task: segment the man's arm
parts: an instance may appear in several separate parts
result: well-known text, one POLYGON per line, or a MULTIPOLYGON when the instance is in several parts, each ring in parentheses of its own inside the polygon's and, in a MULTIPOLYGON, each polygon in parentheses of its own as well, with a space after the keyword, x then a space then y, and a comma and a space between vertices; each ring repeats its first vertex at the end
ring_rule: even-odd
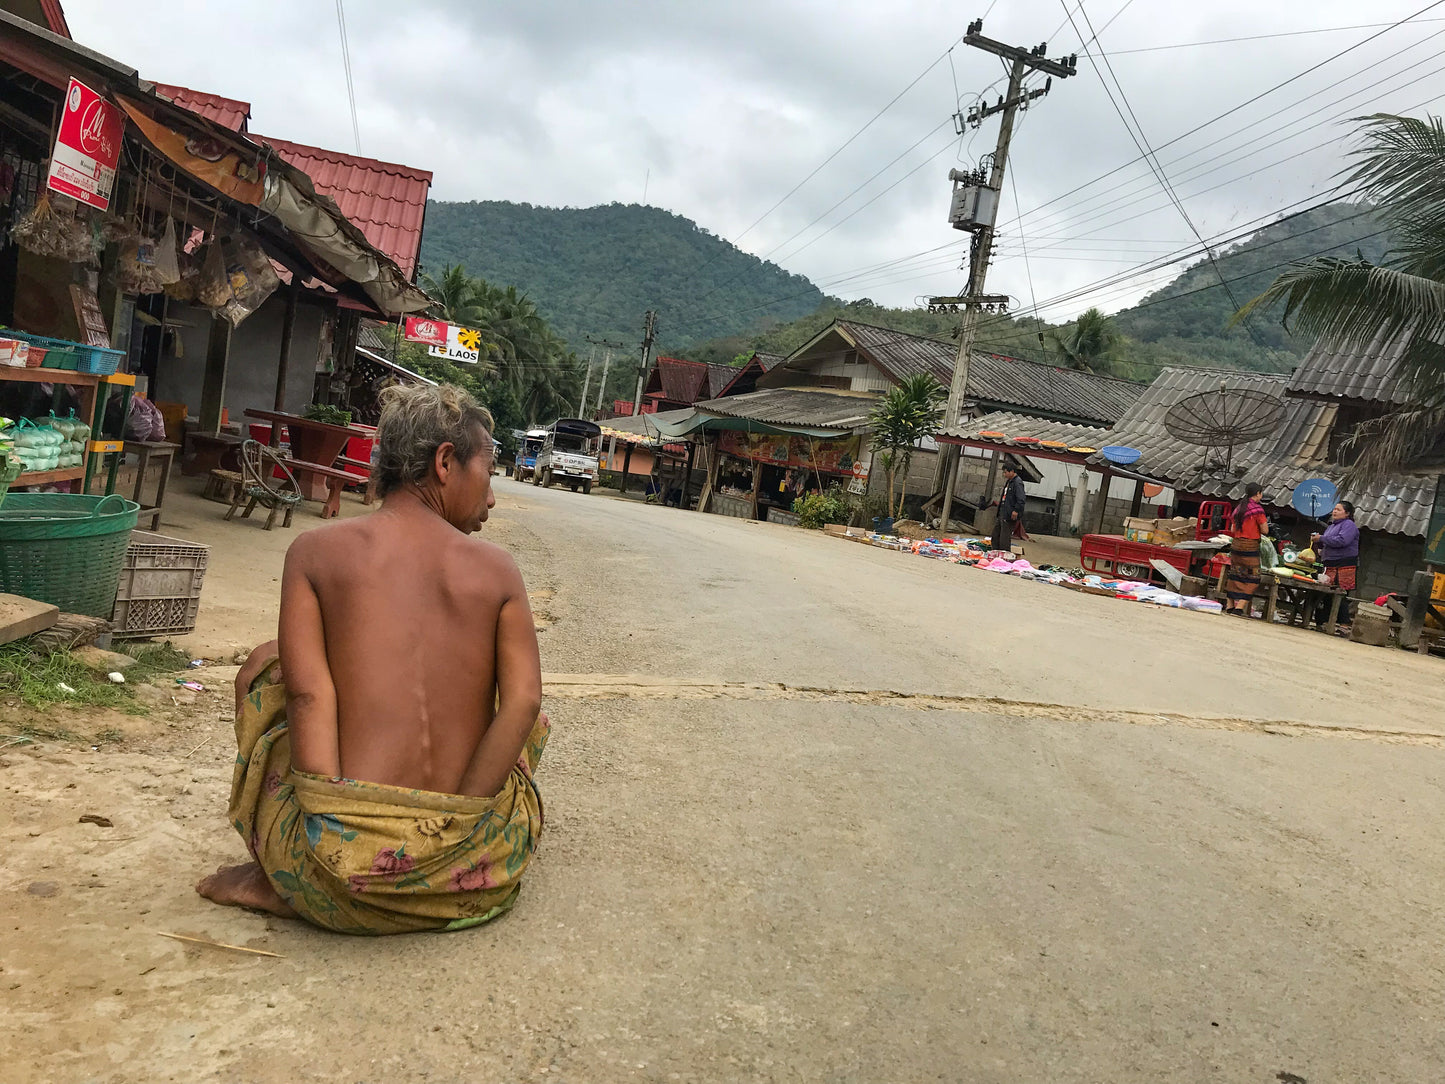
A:
POLYGON ((323 776, 341 776, 337 704, 335 688, 327 659, 322 615, 319 600, 309 574, 307 553, 311 548, 302 538, 288 550, 283 573, 279 631, 280 656, 287 692, 287 708, 293 765, 300 770, 323 776))
POLYGON ((509 557, 503 557, 506 598, 499 612, 495 640, 497 696, 497 710, 475 753, 461 784, 462 794, 491 797, 499 792, 516 762, 535 724, 541 705, 541 669, 534 622, 523 582, 515 564, 509 557))

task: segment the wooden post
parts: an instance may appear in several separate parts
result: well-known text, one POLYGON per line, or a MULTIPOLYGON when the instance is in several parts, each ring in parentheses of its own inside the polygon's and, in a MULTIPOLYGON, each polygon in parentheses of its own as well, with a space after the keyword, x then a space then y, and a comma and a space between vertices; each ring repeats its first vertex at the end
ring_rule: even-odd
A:
POLYGON ((1131 506, 1130 517, 1139 517, 1141 511, 1143 496, 1144 483, 1142 479, 1136 480, 1136 482, 1131 502, 1131 506))
POLYGON ((229 358, 229 350, 232 327, 229 321, 223 317, 213 317, 209 333, 199 419, 200 431, 214 434, 220 431, 229 358))
POLYGON ((688 450, 682 485, 680 507, 684 510, 688 510, 690 499, 690 488, 697 445, 695 441, 688 441, 688 450))
POLYGON ((1095 520, 1095 534, 1103 534, 1112 479, 1113 475, 1110 469, 1106 467, 1102 470, 1098 504, 1095 520))
POLYGON ((762 462, 755 460, 753 473, 751 499, 752 517, 756 521, 758 517, 759 492, 761 481, 762 462))
MULTIPOLYGON (((1001 464, 1003 454, 1002 450, 995 450, 991 459, 987 479, 984 497, 986 502, 990 502, 996 499, 997 495, 995 488, 997 483, 997 477, 1001 464)), ((956 474, 950 478, 950 485, 956 478, 956 474)), ((940 528, 946 530, 948 525, 944 523, 940 528)))
POLYGON ((628 442, 625 449, 620 484, 620 493, 625 494, 627 490, 628 477, 634 444, 628 442))
POLYGON ((1407 597, 1406 610, 1399 633, 1399 646, 1403 648, 1416 647, 1424 627, 1433 588, 1433 575, 1427 571, 1417 571, 1412 576, 1407 597))
POLYGON ((699 499, 698 512, 707 512, 716 486, 721 456, 714 438, 708 445, 708 460, 707 477, 699 499))
MULTIPOLYGON (((292 288, 286 288, 285 306, 279 347, 277 375, 273 409, 279 412, 286 410, 286 389, 292 340, 297 306, 297 291, 292 288)), ((279 445, 279 425, 273 425, 270 444, 273 448, 279 445)))

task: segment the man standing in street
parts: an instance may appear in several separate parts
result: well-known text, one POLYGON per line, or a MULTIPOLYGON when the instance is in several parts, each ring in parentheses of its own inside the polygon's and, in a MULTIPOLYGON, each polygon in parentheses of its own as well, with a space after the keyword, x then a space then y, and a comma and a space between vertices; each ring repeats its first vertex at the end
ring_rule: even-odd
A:
POLYGON ((992 548, 996 551, 1009 551, 1016 526, 1021 527, 1026 498, 1022 480, 1018 477, 1016 465, 1010 460, 1006 460, 1003 466, 1005 481, 1003 491, 998 504, 998 513, 992 536, 992 548))

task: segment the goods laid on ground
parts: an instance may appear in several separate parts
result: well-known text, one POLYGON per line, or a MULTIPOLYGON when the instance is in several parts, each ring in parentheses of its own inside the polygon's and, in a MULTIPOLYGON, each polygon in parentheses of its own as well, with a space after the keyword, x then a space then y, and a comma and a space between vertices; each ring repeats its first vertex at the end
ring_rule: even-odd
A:
POLYGON ((1010 552, 992 551, 990 540, 975 538, 934 538, 914 540, 864 531, 858 528, 829 531, 840 537, 881 548, 973 567, 986 571, 1121 599, 1201 612, 1218 613, 1223 610, 1220 602, 1165 589, 1155 584, 1086 573, 1080 568, 1067 569, 1050 566, 1036 567, 1010 552))

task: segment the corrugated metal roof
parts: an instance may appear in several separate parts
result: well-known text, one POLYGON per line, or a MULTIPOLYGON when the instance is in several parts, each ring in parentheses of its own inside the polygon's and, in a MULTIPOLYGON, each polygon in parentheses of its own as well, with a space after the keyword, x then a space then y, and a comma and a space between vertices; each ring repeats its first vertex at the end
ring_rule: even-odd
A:
POLYGON ((789 387, 758 390, 743 394, 697 403, 696 409, 711 414, 750 420, 775 425, 786 425, 847 431, 864 427, 871 412, 882 399, 880 395, 806 388, 789 387))
POLYGON ((408 277, 414 276, 432 173, 427 171, 259 135, 251 138, 270 145, 285 161, 308 174, 317 190, 333 198, 344 215, 360 228, 370 243, 396 261, 408 277))
MULTIPOLYGON (((1072 419, 1110 424, 1118 420, 1145 389, 1144 384, 976 350, 970 361, 967 397, 986 406, 998 404, 1072 419)), ((947 387, 951 383, 957 347, 952 343, 840 319, 834 326, 896 381, 917 373, 928 373, 947 387)))
POLYGON ((155 88, 158 93, 180 106, 237 132, 246 132, 252 104, 176 85, 156 83, 155 88))
POLYGON ((1289 394, 1358 400, 1375 403, 1400 404, 1409 401, 1409 393, 1397 378, 1398 363, 1405 342, 1404 338, 1390 340, 1382 332, 1363 350, 1342 349, 1333 343, 1317 342, 1290 377, 1288 388, 1289 394))
POLYGON ((707 398, 717 398, 727 386, 738 374, 740 367, 719 363, 708 363, 708 375, 707 398))
MULTIPOLYGON (((1291 379, 1285 376, 1226 370, 1178 367, 1165 369, 1107 435, 1108 443, 1136 448, 1144 454, 1131 470, 1169 482, 1182 492, 1239 500, 1248 481, 1260 484, 1265 504, 1288 509, 1294 488, 1308 477, 1327 477, 1338 482, 1341 471, 1327 462, 1329 439, 1338 409, 1337 404, 1283 395, 1291 379), (1229 479, 1203 473, 1206 449, 1182 442, 1168 433, 1163 422, 1169 408, 1190 395, 1218 389, 1222 384, 1230 388, 1251 389, 1281 396, 1286 415, 1275 435, 1234 449, 1232 463, 1238 473, 1229 479)), ((1356 504, 1356 522, 1361 528, 1389 533, 1424 536, 1433 502, 1435 481, 1432 476, 1400 474, 1365 488, 1342 487, 1341 496, 1356 504)), ((1097 468, 1107 465, 1100 455, 1088 461, 1097 468)))
POLYGON ((1019 444, 1017 438, 1030 438, 1037 441, 1051 441, 1063 444, 1065 448, 1041 449, 1047 452, 1064 453, 1069 446, 1098 448, 1108 443, 1108 429, 1098 426, 1087 426, 1050 420, 1008 412, 993 412, 958 426, 940 431, 939 436, 986 443, 993 447, 1019 449, 1027 453, 1031 444, 1019 444), (998 432, 1005 435, 999 438, 985 438, 980 435, 985 432, 998 432))

